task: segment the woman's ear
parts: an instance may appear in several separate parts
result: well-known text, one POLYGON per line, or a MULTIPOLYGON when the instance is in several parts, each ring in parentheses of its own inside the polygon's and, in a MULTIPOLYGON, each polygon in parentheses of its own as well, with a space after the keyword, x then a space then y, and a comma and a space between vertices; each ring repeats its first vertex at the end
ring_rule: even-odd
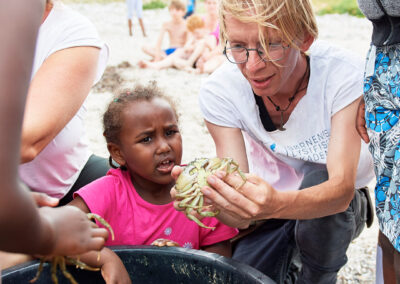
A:
POLYGON ((300 46, 299 46, 301 51, 305 53, 305 51, 306 53, 314 41, 316 39, 313 36, 308 33, 305 33, 304 37, 300 46))
POLYGON ((107 144, 107 148, 113 160, 119 164, 121 166, 125 166, 126 161, 125 160, 123 154, 120 149, 120 146, 114 143, 110 142, 108 143, 107 144))

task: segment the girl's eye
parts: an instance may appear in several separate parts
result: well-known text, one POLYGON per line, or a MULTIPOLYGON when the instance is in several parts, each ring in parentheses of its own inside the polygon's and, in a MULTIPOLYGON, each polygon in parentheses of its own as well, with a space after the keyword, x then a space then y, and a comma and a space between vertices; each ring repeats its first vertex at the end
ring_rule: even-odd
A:
POLYGON ((147 143, 151 142, 152 138, 151 140, 151 137, 148 136, 139 141, 142 143, 147 143))
POLYGON ((177 130, 167 130, 166 133, 167 136, 171 136, 175 134, 175 133, 179 133, 178 132, 177 130))

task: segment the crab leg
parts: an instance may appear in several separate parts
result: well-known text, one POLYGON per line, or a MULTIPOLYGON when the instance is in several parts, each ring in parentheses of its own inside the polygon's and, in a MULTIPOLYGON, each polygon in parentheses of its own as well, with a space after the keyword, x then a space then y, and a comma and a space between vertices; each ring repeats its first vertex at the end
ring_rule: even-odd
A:
POLYGON ((43 270, 43 268, 44 260, 42 259, 41 258, 38 270, 35 277, 31 280, 30 279, 30 283, 33 283, 37 281, 40 275, 43 270))
POLYGON ((100 216, 94 213, 88 213, 87 215, 89 219, 93 220, 97 220, 98 221, 109 230, 111 234, 112 240, 114 240, 114 233, 112 228, 107 221, 100 216))
POLYGON ((60 269, 65 277, 70 280, 71 284, 78 284, 77 282, 71 274, 67 271, 65 261, 62 257, 59 264, 60 268, 60 269))
POLYGON ((204 224, 197 218, 191 214, 187 214, 187 216, 186 214, 187 218, 193 221, 201 227, 214 230, 215 228, 216 227, 211 227, 207 226, 204 224))
POLYGON ((101 269, 99 268, 92 267, 77 259, 72 258, 70 257, 66 257, 67 262, 76 266, 76 268, 85 269, 85 270, 94 271, 98 271, 101 269))
POLYGON ((55 257, 51 265, 51 277, 52 281, 54 284, 58 284, 58 279, 56 274, 57 272, 58 261, 58 257, 55 257))
POLYGON ((195 192, 197 189, 197 187, 196 186, 188 185, 187 187, 188 187, 190 188, 186 189, 186 186, 182 192, 181 190, 180 192, 176 194, 176 197, 184 197, 195 192))

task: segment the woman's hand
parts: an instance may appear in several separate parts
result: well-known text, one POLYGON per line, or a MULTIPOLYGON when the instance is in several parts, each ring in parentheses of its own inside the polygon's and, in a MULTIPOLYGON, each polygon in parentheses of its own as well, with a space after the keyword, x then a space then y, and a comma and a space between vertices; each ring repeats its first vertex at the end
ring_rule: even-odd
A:
POLYGON ((258 176, 250 174, 245 174, 246 178, 246 183, 239 187, 243 182, 242 178, 234 173, 226 176, 225 172, 220 171, 215 174, 208 177, 207 181, 211 187, 203 187, 202 191, 205 197, 213 204, 216 209, 220 210, 219 220, 224 223, 232 227, 236 227, 242 229, 247 228, 252 221, 269 218, 273 218, 277 210, 273 201, 278 193, 275 189, 258 176))
POLYGON ((365 112, 365 102, 363 98, 360 99, 362 100, 360 100, 357 112, 356 121, 356 129, 358 133, 362 139, 365 143, 369 143, 370 142, 366 127, 365 112))
MULTIPOLYGON (((242 178, 234 173, 227 175, 222 171, 208 177, 207 181, 211 187, 206 186, 201 189, 205 197, 205 205, 212 205, 211 211, 219 210, 221 212, 215 217, 223 223, 229 226, 243 229, 248 227, 251 221, 267 218, 271 218, 276 209, 272 202, 275 198, 277 191, 259 177, 251 174, 246 174, 247 182, 239 188, 238 188, 243 182, 242 178)), ((172 176, 176 179, 183 170, 180 166, 175 166, 172 172, 172 176)), ((179 201, 175 201, 174 206, 177 210, 182 211, 185 209, 178 206, 179 201)), ((175 187, 171 191, 172 198, 175 199, 175 187)), ((202 219, 197 213, 195 216, 202 219)))

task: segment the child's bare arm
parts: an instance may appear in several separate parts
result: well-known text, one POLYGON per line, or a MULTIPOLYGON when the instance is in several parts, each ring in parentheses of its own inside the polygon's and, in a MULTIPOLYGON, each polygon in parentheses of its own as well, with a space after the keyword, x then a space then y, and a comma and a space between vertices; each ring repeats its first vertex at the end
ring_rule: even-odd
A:
POLYGON ((104 279, 107 284, 116 284, 114 283, 123 284, 127 284, 131 283, 129 275, 123 263, 116 253, 110 249, 105 247, 101 250, 100 255, 96 252, 92 252, 86 253, 80 256, 80 260, 89 266, 101 268, 101 272, 104 279))
POLYGON ((232 256, 232 252, 230 240, 226 240, 209 246, 203 247, 202 246, 202 250, 213 253, 216 253, 229 258, 232 256))
POLYGON ((76 196, 72 201, 68 203, 68 205, 74 206, 78 208, 84 212, 86 213, 90 213, 91 212, 89 208, 85 202, 80 196, 76 196))
POLYGON ((162 58, 162 44, 164 37, 164 36, 167 31, 167 23, 164 23, 158 36, 155 48, 155 61, 161 60, 162 58))

